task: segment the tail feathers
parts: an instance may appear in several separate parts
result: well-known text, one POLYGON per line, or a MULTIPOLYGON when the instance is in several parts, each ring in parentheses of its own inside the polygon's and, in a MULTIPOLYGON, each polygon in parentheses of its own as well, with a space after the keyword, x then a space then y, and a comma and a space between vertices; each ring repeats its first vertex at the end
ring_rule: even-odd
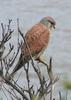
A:
POLYGON ((17 64, 10 75, 8 76, 8 80, 11 80, 14 76, 17 71, 24 65, 27 63, 23 60, 22 56, 21 54, 19 60, 17 64))
POLYGON ((19 60, 17 64, 13 70, 11 74, 13 74, 17 72, 24 64, 22 57, 22 56, 21 54, 19 60))

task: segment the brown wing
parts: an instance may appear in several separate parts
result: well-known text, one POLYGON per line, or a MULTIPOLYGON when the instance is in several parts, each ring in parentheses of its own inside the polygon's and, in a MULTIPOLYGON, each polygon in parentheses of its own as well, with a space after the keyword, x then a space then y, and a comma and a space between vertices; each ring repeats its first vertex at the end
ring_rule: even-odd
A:
MULTIPOLYGON (((42 52, 47 45, 49 40, 49 32, 48 28, 44 25, 40 23, 38 24, 37 24, 30 29, 26 34, 25 39, 26 41, 32 56, 34 57, 35 55, 35 57, 38 56, 39 53, 42 52)), ((22 53, 26 59, 29 55, 29 52, 27 48, 25 43, 24 43, 21 50, 22 50, 22 53)))

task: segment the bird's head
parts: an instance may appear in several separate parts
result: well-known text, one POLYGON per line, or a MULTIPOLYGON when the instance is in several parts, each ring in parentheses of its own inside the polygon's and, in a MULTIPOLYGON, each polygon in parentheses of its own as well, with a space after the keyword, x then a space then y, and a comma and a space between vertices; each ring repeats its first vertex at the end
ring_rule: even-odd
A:
POLYGON ((48 16, 46 17, 44 17, 44 18, 40 20, 40 24, 41 23, 47 26, 50 30, 55 29, 56 22, 55 21, 52 17, 48 16))

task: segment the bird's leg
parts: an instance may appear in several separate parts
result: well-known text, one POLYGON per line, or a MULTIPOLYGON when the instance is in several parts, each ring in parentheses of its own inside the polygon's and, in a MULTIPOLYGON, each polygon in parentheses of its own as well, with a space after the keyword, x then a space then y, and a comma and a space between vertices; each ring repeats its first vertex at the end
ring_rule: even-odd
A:
POLYGON ((44 62, 42 57, 39 57, 35 60, 38 61, 40 64, 40 62, 44 62))
POLYGON ((44 58, 43 60, 41 56, 37 58, 36 61, 38 61, 40 63, 45 64, 43 65, 48 66, 48 64, 44 62, 44 58))

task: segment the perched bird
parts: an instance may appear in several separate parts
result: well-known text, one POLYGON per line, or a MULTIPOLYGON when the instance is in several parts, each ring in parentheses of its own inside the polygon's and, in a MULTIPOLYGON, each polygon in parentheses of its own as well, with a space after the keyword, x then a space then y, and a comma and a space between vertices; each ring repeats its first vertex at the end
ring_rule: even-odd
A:
POLYGON ((39 21, 41 22, 39 22, 35 25, 26 33, 25 37, 26 43, 24 42, 21 48, 21 53, 18 63, 11 74, 10 75, 10 76, 14 76, 15 73, 23 66, 31 59, 31 55, 34 60, 40 59, 40 57, 48 45, 50 37, 50 35, 52 31, 52 29, 56 29, 55 28, 56 23, 55 20, 51 17, 48 16, 43 18, 39 21), (26 44, 27 42, 27 46, 26 44), (28 45, 28 49, 27 47, 28 45), (30 50, 30 54, 29 52, 30 50))

